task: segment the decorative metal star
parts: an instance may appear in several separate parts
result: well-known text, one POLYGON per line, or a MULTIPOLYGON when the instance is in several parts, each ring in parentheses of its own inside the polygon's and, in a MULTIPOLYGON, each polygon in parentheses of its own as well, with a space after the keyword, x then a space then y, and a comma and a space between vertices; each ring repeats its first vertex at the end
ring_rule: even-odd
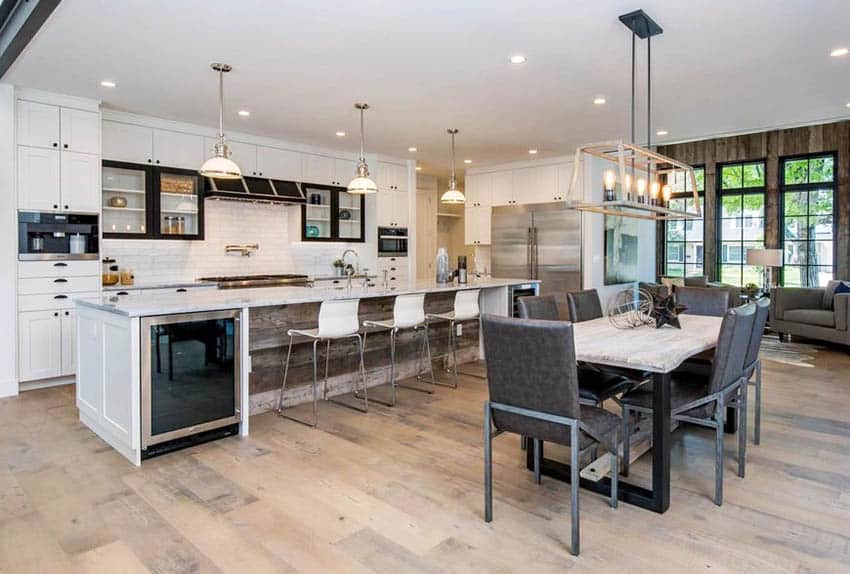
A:
POLYGON ((651 315, 655 320, 656 328, 660 328, 666 324, 676 328, 681 329, 681 325, 678 316, 680 312, 687 309, 687 305, 678 304, 674 294, 659 300, 654 300, 653 309, 651 315))

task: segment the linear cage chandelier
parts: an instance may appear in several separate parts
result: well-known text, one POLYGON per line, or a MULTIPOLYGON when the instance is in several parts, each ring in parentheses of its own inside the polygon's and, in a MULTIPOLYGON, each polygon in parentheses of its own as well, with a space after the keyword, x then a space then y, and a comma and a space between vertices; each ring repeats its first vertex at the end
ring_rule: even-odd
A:
POLYGON ((631 143, 620 139, 580 145, 576 150, 575 160, 569 193, 572 207, 579 210, 618 216, 659 221, 671 219, 698 219, 702 217, 701 203, 697 189, 695 172, 692 166, 651 150, 651 37, 663 33, 662 28, 641 9, 619 17, 620 21, 632 32, 631 109, 631 143), (647 40, 647 134, 645 147, 637 145, 635 140, 635 56, 637 38, 647 40), (603 173, 603 202, 576 201, 577 193, 581 196, 580 173, 584 172, 584 159, 589 156, 612 164, 603 173), (676 210, 669 207, 673 191, 690 191, 693 195, 693 210, 676 210))

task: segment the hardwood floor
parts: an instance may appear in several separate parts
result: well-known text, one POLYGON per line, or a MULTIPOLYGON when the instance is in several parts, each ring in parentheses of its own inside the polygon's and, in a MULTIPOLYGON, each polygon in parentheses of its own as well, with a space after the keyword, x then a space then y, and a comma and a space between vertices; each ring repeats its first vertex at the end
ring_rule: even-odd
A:
MULTIPOLYGON (((0 402, 0 572, 561 572, 568 568, 575 572, 850 572, 850 356, 837 351, 817 351, 814 369, 765 361, 762 445, 748 449, 747 478, 735 477, 735 438, 728 436, 724 506, 713 505, 712 433, 687 426, 674 434, 671 509, 662 516, 623 504, 612 510, 604 498, 584 491, 581 495, 582 554, 577 559, 569 555, 569 486, 546 478, 538 487, 524 467, 517 437, 503 435, 494 440, 494 522, 483 522, 481 405, 486 395, 486 382, 463 376, 459 390, 439 388, 433 396, 400 390, 400 405, 392 409, 375 404, 367 416, 333 405, 321 405, 321 430, 313 430, 268 413, 252 417, 250 438, 222 440, 147 461, 137 470, 78 422, 72 387, 32 391, 0 402)), ((630 480, 647 480, 649 454, 633 465, 630 480)))

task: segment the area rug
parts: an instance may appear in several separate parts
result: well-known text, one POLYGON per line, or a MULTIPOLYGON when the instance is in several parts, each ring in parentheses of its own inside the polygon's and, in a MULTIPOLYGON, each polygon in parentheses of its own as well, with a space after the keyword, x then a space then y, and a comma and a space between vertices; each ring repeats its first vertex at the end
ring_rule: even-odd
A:
POLYGON ((760 355, 762 359, 795 366, 812 368, 816 352, 825 348, 825 347, 815 344, 794 342, 780 342, 777 335, 773 334, 766 334, 763 338, 761 345, 760 355))

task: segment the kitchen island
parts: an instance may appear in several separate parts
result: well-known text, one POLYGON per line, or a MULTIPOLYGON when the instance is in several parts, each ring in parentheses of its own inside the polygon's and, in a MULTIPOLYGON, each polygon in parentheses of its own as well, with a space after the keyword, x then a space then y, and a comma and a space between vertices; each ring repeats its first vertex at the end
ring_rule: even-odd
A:
MULTIPOLYGON (((98 301, 77 301, 78 374, 76 396, 81 421, 133 463, 138 465, 151 446, 156 424, 151 422, 151 379, 163 380, 165 399, 176 415, 190 421, 189 432, 213 432, 206 423, 191 424, 192 415, 216 408, 214 397, 229 394, 230 427, 244 437, 249 431, 249 415, 276 408, 288 341, 287 330, 315 327, 322 300, 360 298, 360 321, 390 319, 395 295, 426 292, 425 306, 428 314, 451 311, 456 290, 481 289, 481 312, 510 316, 513 307, 512 288, 520 285, 535 291, 537 282, 519 279, 477 279, 465 285, 417 281, 392 289, 359 286, 277 287, 227 290, 207 289, 184 292, 139 292, 124 296, 107 293, 98 301), (180 404, 183 397, 200 395, 206 400, 197 406, 180 404)), ((296 339, 292 353, 285 405, 309 402, 312 377, 311 345, 296 339)), ((328 395, 350 393, 359 358, 352 341, 340 341, 331 346, 328 395)), ((389 357, 389 341, 386 332, 369 333, 365 359, 369 387, 385 383, 389 357)), ((400 378, 414 374, 417 346, 412 333, 400 334, 397 344, 397 367, 400 378)), ((461 362, 482 356, 477 322, 465 323, 458 339, 458 355, 461 362)), ((445 322, 433 324, 430 341, 435 355, 443 353, 448 345, 448 326, 445 322)), ((170 439, 175 433, 162 432, 159 436, 170 439)))

